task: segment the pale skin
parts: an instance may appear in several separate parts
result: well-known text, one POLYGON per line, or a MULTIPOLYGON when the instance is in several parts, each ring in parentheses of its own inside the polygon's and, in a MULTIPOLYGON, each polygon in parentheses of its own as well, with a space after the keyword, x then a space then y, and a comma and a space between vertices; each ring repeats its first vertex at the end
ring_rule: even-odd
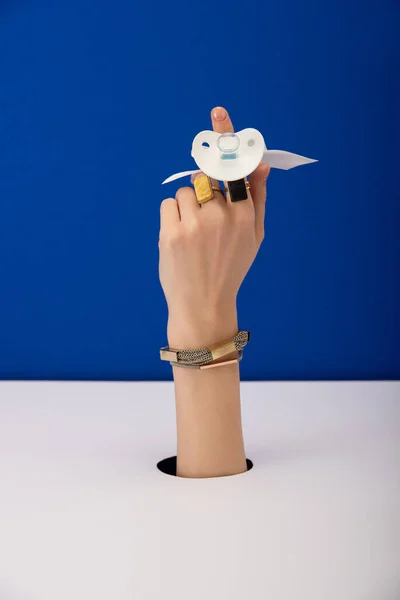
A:
MULTIPOLYGON (((181 187, 174 198, 168 198, 161 203, 161 222, 159 243, 160 259, 160 279, 168 307, 168 343, 171 348, 184 349, 205 347, 234 336, 239 330, 236 300, 239 289, 258 252, 263 239, 266 196, 266 182, 271 168, 263 163, 249 176, 250 194, 247 200, 233 203, 221 192, 217 191, 214 198, 205 204, 198 205, 193 187, 181 187)), ((235 363, 204 370, 173 368, 176 404, 177 428, 177 476, 191 478, 219 477, 242 473, 247 470, 241 416, 239 364, 235 363)), ((211 111, 212 128, 218 133, 233 132, 233 126, 227 111, 220 106, 211 111)))

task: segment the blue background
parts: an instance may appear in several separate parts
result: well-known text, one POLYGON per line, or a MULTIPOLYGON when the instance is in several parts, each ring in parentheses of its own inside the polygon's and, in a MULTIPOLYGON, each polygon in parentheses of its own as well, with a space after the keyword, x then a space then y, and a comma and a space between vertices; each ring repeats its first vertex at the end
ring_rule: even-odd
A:
POLYGON ((400 207, 398 187, 399 97, 398 46, 399 3, 395 0, 359 0, 262 2, 214 1, 163 3, 92 0, 0 0, 0 379, 169 379, 170 367, 158 361, 158 348, 165 343, 166 308, 158 280, 159 201, 175 192, 180 183, 161 188, 160 182, 171 173, 192 167, 191 140, 200 129, 210 129, 209 110, 215 105, 226 105, 237 129, 251 126, 263 131, 268 147, 285 149, 321 159, 319 163, 288 172, 273 171, 270 179, 265 243, 239 295, 240 324, 254 333, 241 371, 245 379, 386 379, 400 377, 400 207))

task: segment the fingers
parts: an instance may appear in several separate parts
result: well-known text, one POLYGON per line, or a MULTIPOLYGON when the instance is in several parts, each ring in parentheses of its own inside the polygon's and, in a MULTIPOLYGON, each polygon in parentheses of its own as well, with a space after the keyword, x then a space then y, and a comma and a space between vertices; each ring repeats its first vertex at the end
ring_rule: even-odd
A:
POLYGON ((179 188, 176 194, 176 200, 178 205, 180 217, 181 221, 189 221, 197 217, 200 209, 195 193, 193 189, 189 187, 183 187, 179 188))
POLYGON ((228 113, 225 108, 221 107, 215 107, 211 112, 211 117, 213 129, 215 131, 222 134, 223 133, 234 132, 234 129, 228 113))
MULTIPOLYGON (((211 117, 213 130, 219 133, 231 133, 235 131, 229 115, 225 108, 221 107, 215 107, 211 112, 211 117)), ((232 203, 228 192, 226 197, 227 203, 237 212, 247 212, 245 213, 253 212, 253 203, 252 203, 250 190, 248 190, 248 199, 243 201, 232 203)), ((224 186, 228 187, 226 182, 224 182, 224 186)))
POLYGON ((174 226, 180 222, 180 217, 177 202, 175 198, 167 198, 161 203, 160 210, 160 225, 161 229, 167 230, 174 226))
MULTIPOLYGON (((218 133, 225 133, 234 132, 234 128, 229 115, 226 109, 222 107, 214 107, 211 112, 211 118, 213 130, 218 133)), ((227 194, 226 200, 230 199, 229 198, 229 194, 227 194)), ((227 186, 226 181, 223 185, 227 186)))
POLYGON ((250 184, 251 196, 254 204, 255 216, 255 231, 257 243, 260 245, 264 237, 264 224, 265 216, 266 194, 266 181, 270 172, 270 168, 268 164, 260 164, 250 177, 250 184))

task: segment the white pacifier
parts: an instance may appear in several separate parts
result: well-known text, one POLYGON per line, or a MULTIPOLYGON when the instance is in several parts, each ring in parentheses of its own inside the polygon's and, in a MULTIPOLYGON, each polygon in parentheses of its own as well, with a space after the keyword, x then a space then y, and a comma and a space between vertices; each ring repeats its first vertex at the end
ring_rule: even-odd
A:
POLYGON ((191 154, 201 171, 213 178, 222 181, 233 181, 243 178, 255 170, 261 161, 265 150, 265 143, 262 135, 256 129, 245 129, 237 133, 227 133, 221 134, 211 131, 200 132, 194 139, 191 154))
POLYGON ((224 182, 236 181, 249 175, 262 163, 268 163, 271 167, 286 170, 299 166, 317 161, 303 156, 280 150, 267 150, 262 134, 257 129, 248 128, 236 133, 225 133, 221 134, 213 131, 203 131, 198 134, 193 141, 191 154, 199 169, 174 174, 166 179, 163 184, 174 181, 179 178, 197 173, 201 171, 210 177, 224 182))

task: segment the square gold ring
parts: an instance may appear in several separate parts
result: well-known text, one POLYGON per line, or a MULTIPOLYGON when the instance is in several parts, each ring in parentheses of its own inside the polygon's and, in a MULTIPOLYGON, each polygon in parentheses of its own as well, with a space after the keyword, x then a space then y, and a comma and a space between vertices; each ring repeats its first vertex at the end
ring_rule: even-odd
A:
POLYGON ((193 183, 197 201, 199 204, 203 204, 209 201, 214 198, 214 188, 212 185, 210 177, 203 175, 195 179, 193 183))

